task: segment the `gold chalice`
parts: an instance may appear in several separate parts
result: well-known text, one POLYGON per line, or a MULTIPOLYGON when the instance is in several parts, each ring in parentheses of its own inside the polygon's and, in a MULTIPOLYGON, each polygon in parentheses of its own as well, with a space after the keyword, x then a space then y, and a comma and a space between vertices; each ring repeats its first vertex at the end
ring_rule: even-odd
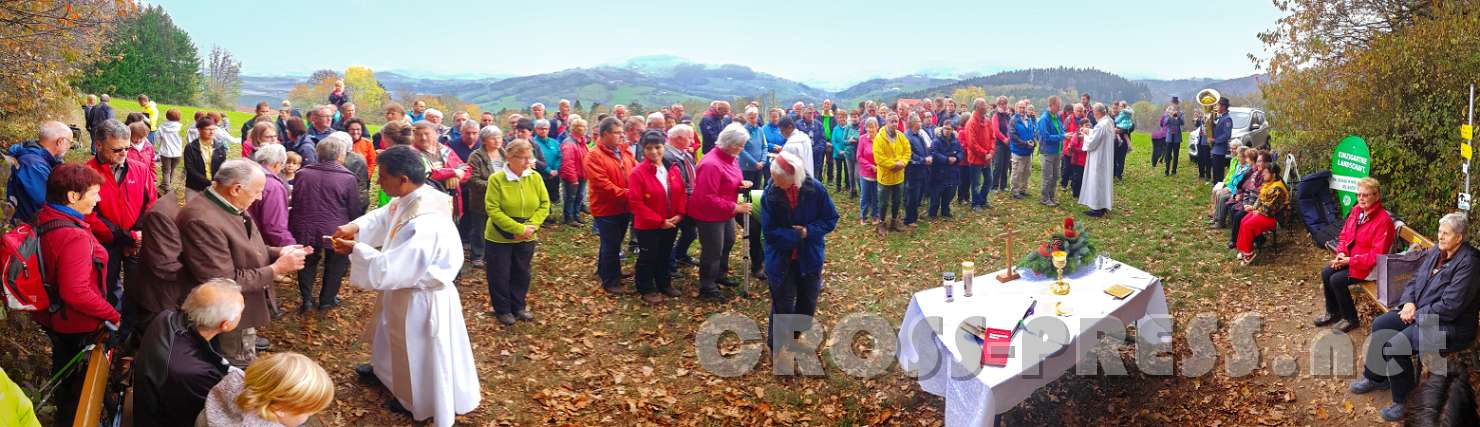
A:
POLYGON ((1067 262, 1067 252, 1060 250, 1052 252, 1052 260, 1053 264, 1057 270, 1058 275, 1057 280, 1049 289, 1053 294, 1062 296, 1070 293, 1070 287, 1063 279, 1063 271, 1067 262))

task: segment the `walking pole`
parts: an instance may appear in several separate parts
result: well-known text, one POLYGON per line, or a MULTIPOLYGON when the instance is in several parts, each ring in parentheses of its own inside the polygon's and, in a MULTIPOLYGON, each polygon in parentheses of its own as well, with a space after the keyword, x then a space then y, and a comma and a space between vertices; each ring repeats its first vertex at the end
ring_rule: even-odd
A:
MULTIPOLYGON (((742 278, 737 289, 739 296, 748 297, 749 280, 751 279, 751 270, 750 266, 752 261, 751 251, 750 234, 752 232, 749 219, 750 213, 743 213, 741 217, 745 249, 743 253, 744 264, 742 266, 743 273, 742 278)), ((749 190, 747 190, 741 192, 741 200, 746 203, 752 203, 749 190)), ((751 206, 754 210, 753 202, 751 206)))
POLYGON ((1467 123, 1461 126, 1461 138, 1465 140, 1461 144, 1461 156, 1464 160, 1462 167, 1462 172, 1465 180, 1463 192, 1459 194, 1458 208, 1467 211, 1471 210, 1471 199, 1470 188, 1471 182, 1470 167, 1473 151, 1472 145, 1473 139, 1474 105, 1474 95, 1475 89, 1474 84, 1471 84, 1469 90, 1469 101, 1467 117, 1467 123))

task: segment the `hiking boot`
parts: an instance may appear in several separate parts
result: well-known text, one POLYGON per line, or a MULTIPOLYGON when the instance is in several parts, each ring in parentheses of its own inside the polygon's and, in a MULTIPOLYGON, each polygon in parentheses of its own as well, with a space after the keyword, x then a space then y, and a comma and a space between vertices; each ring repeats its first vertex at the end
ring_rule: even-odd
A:
POLYGON ((354 367, 354 370, 359 380, 371 384, 380 384, 380 380, 374 373, 372 365, 368 364, 359 364, 354 367))
POLYGON ((1354 329, 1358 326, 1358 322, 1353 321, 1348 319, 1343 319, 1335 323, 1333 328, 1345 333, 1345 332, 1349 332, 1354 329))
POLYGON ((1326 326, 1336 322, 1339 320, 1342 320, 1328 313, 1321 316, 1317 318, 1312 322, 1313 326, 1320 327, 1326 326))
POLYGON ((728 302, 730 298, 722 292, 717 290, 713 291, 701 291, 698 298, 706 302, 719 303, 723 303, 728 302))
POLYGON ((728 287, 735 287, 739 285, 739 282, 731 278, 726 277, 724 278, 718 278, 715 282, 721 285, 728 287))
POLYGON ((1376 390, 1388 390, 1391 386, 1387 381, 1381 382, 1373 381, 1364 377, 1349 385, 1349 391, 1354 394, 1364 394, 1376 390))
POLYGON ((1388 422, 1396 422, 1401 421, 1404 417, 1404 409, 1403 404, 1397 403, 1393 403, 1379 411, 1380 414, 1383 419, 1388 422))
POLYGON ((504 314, 496 314, 495 317, 499 323, 505 326, 511 326, 515 324, 517 320, 513 314, 506 313, 504 314))
POLYGON ((514 313, 515 317, 519 320, 524 321, 531 321, 535 318, 533 313, 526 309, 522 309, 514 313))
POLYGON ((683 293, 679 290, 675 288, 670 288, 660 291, 665 295, 672 298, 676 298, 681 297, 683 293))

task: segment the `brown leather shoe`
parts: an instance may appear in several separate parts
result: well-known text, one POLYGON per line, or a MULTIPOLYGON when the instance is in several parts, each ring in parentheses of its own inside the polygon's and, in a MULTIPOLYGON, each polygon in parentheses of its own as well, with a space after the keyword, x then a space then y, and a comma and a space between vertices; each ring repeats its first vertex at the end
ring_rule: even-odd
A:
POLYGON ((651 293, 643 294, 641 298, 646 303, 655 305, 660 304, 664 302, 664 298, 663 294, 656 292, 651 293))

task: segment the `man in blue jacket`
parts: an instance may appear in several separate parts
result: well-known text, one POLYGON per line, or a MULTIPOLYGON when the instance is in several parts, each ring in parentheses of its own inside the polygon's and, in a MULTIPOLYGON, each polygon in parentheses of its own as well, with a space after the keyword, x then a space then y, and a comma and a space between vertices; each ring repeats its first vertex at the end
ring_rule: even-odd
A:
POLYGON ((11 178, 7 185, 8 201, 15 206, 15 211, 11 219, 11 224, 29 223, 34 221, 39 210, 45 205, 47 180, 53 168, 61 164, 64 153, 71 147, 73 134, 68 126, 58 121, 47 121, 40 126, 38 140, 11 146, 8 154, 17 160, 12 170, 11 178))
MULTIPOLYGON (((707 153, 714 145, 718 138, 719 133, 727 126, 731 123, 730 115, 731 107, 729 103, 725 101, 713 101, 710 107, 704 114, 700 121, 699 126, 701 149, 701 153, 707 153)), ((742 170, 751 170, 744 164, 741 165, 742 170)))
POLYGON ((1211 173, 1211 182, 1217 182, 1223 179, 1228 161, 1227 157, 1233 126, 1232 120, 1229 114, 1229 100, 1226 96, 1218 100, 1218 115, 1213 130, 1213 142, 1209 150, 1210 154, 1210 161, 1209 166, 1211 173))
POLYGON ((1040 203, 1049 207, 1057 206, 1055 199, 1055 185, 1063 171, 1061 169, 1062 146, 1064 135, 1064 126, 1059 114, 1061 110, 1061 102, 1057 96, 1049 96, 1048 101, 1048 110, 1038 119, 1036 128, 1039 144, 1038 150, 1042 157, 1042 175, 1040 203))
POLYGON ((803 107, 801 115, 802 118, 796 121, 796 131, 803 132, 811 139, 812 159, 811 176, 814 178, 821 175, 814 175, 824 170, 824 158, 827 154, 828 143, 826 139, 822 139, 823 134, 820 121, 816 118, 816 111, 810 107, 803 107))
POLYGON ((1030 174, 1033 150, 1036 144, 1036 127, 1029 116, 1027 110, 1030 103, 1026 98, 1018 102, 1015 108, 1016 113, 1012 116, 1009 146, 1011 153, 1011 175, 1010 180, 1011 198, 1020 199, 1026 197, 1026 190, 1027 180, 1030 174))
POLYGON ((314 109, 309 115, 310 123, 307 132, 292 144, 286 147, 291 151, 298 153, 302 158, 302 166, 318 163, 315 147, 318 142, 335 132, 332 126, 333 109, 326 105, 314 109))

